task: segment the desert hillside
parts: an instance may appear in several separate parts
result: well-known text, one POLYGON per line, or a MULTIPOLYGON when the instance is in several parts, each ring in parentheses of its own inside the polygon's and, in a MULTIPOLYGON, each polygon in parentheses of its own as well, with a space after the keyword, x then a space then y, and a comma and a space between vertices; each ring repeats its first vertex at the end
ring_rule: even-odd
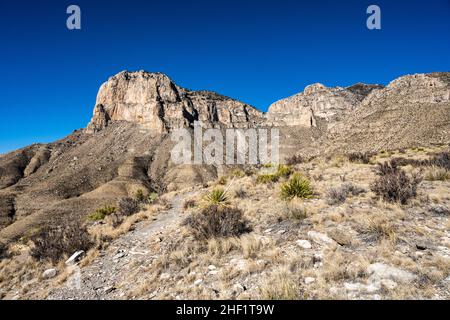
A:
POLYGON ((113 76, 100 87, 94 107, 93 118, 87 126, 56 142, 29 146, 0 156, 0 297, 7 299, 47 298, 52 299, 184 299, 188 298, 227 299, 353 299, 362 298, 377 299, 398 298, 449 299, 450 273, 450 73, 408 75, 395 80, 386 86, 361 84, 332 88, 317 84, 306 87, 304 91, 274 103, 266 114, 245 103, 209 91, 193 91, 179 86, 163 73, 125 72, 113 76), (237 165, 177 165, 171 160, 172 131, 182 128, 191 133, 199 121, 206 128, 279 129, 281 164, 237 165), (72 286, 74 276, 79 285, 72 286))

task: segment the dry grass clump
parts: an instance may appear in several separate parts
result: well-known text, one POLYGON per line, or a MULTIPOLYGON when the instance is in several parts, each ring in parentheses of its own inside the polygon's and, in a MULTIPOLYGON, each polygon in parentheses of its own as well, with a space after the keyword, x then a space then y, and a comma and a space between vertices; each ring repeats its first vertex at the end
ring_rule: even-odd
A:
POLYGON ((424 176, 426 180, 431 181, 443 181, 450 180, 450 171, 444 168, 436 166, 432 166, 425 171, 425 175, 424 176))
POLYGON ((226 204, 229 199, 228 192, 225 190, 221 188, 217 188, 212 190, 208 193, 206 195, 204 198, 206 202, 210 205, 221 205, 226 204))
POLYGON ((405 171, 399 168, 395 162, 386 162, 378 165, 377 175, 380 177, 371 185, 371 190, 379 197, 388 202, 398 202, 402 204, 407 204, 410 199, 416 197, 417 193, 417 188, 422 179, 422 177, 418 174, 407 175, 405 171))
POLYGON ((367 241, 378 241, 387 240, 391 243, 395 243, 397 239, 397 227, 384 215, 373 215, 375 216, 370 216, 366 218, 363 222, 362 229, 362 233, 367 241))
POLYGON ((30 252, 30 253, 33 258, 40 261, 50 261, 56 264, 63 256, 72 254, 78 250, 82 250, 86 251, 92 247, 94 243, 91 238, 85 226, 76 220, 62 220, 57 223, 54 223, 41 229, 41 230, 30 238, 34 245, 30 252))
POLYGON ((365 192, 366 192, 366 190, 351 183, 344 183, 338 188, 332 188, 328 189, 327 194, 327 202, 329 205, 333 205, 340 204, 344 203, 349 195, 357 196, 365 192))
POLYGON ((289 270, 285 269, 277 269, 270 274, 268 278, 265 282, 260 289, 260 298, 263 300, 298 300, 300 297, 300 288, 298 282, 289 270))
POLYGON ((210 205, 202 210, 194 213, 184 220, 183 225, 187 226, 196 240, 205 240, 213 238, 224 238, 237 236, 251 231, 247 220, 243 217, 243 213, 240 209, 216 205, 210 205))
POLYGON ((284 183, 281 187, 281 198, 284 200, 290 200, 294 198, 298 198, 307 199, 313 197, 313 190, 309 180, 296 172, 288 182, 284 183))
POLYGON ((256 181, 259 184, 263 184, 274 183, 278 182, 279 178, 279 176, 275 174, 260 174, 262 175, 258 175, 256 181))
POLYGON ((289 202, 284 209, 284 216, 288 219, 297 221, 301 221, 307 218, 310 214, 306 207, 304 205, 294 202, 289 202))
POLYGON ((234 194, 236 198, 238 198, 243 199, 247 197, 248 195, 244 188, 240 187, 234 191, 234 194))

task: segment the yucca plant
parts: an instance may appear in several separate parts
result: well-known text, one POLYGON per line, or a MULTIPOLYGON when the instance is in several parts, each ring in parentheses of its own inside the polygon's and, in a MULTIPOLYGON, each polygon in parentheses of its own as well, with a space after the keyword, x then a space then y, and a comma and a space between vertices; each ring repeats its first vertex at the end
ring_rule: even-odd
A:
POLYGON ((313 197, 313 191, 309 180, 297 173, 292 176, 292 177, 288 182, 284 183, 281 187, 281 198, 284 200, 290 200, 294 198, 300 198, 307 199, 313 197))
POLYGON ((218 205, 225 204, 228 200, 229 199, 227 191, 221 188, 216 188, 218 189, 214 189, 208 193, 205 197, 205 200, 211 205, 218 205))

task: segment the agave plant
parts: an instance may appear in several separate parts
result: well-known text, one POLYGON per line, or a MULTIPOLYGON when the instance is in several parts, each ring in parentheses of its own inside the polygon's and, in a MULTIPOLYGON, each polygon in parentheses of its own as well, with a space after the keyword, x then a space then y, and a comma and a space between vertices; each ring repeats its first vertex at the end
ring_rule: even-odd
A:
POLYGON ((297 173, 292 176, 292 177, 288 182, 284 183, 281 187, 281 198, 284 200, 290 200, 294 198, 302 198, 307 199, 313 197, 313 191, 309 180, 297 173))

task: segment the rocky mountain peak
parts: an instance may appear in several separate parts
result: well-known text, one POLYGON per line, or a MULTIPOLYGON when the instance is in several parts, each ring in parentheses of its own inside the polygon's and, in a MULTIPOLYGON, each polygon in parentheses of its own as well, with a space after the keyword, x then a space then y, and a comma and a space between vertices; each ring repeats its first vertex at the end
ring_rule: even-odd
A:
POLYGON ((178 86, 167 76, 161 73, 151 73, 144 71, 132 72, 124 71, 112 77, 99 88, 93 117, 88 126, 88 131, 95 132, 104 129, 110 121, 126 121, 140 124, 156 133, 164 133, 173 129, 192 126, 194 121, 203 121, 206 127, 220 126, 231 127, 245 127, 261 121, 263 114, 250 106, 238 101, 207 91, 191 91, 178 86))

